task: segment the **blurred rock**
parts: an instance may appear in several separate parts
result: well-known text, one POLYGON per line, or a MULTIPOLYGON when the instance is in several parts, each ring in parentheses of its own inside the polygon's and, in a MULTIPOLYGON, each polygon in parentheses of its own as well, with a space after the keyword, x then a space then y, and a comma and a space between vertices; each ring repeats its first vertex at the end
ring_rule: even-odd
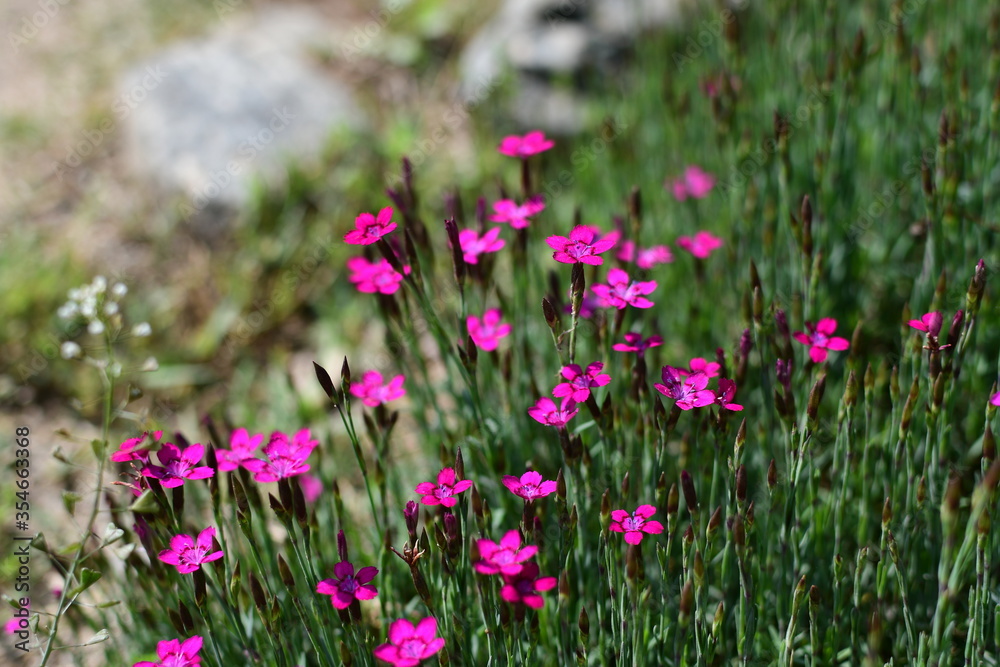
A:
POLYGON ((213 236, 248 200, 256 178, 271 186, 282 182, 288 157, 303 165, 319 157, 331 130, 338 126, 361 128, 365 119, 349 89, 320 70, 311 52, 330 47, 336 32, 322 17, 307 9, 276 8, 238 20, 229 18, 217 32, 201 40, 179 43, 129 70, 120 79, 117 115, 121 118, 128 168, 164 196, 182 196, 179 212, 200 232, 213 236))

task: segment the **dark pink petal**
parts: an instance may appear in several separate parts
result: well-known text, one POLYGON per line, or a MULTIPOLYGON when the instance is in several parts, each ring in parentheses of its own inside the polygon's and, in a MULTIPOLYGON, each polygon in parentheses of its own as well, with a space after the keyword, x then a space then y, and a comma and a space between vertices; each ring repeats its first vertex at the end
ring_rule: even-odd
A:
POLYGON ((390 626, 388 633, 388 637, 390 642, 397 645, 407 639, 412 638, 415 634, 415 628, 409 620, 402 618, 393 622, 390 626))
POLYGON ((641 529, 643 532, 653 534, 658 534, 662 533, 664 529, 662 524, 657 521, 646 521, 643 525, 641 529))
POLYGON ((835 332, 837 325, 836 319, 831 318, 823 318, 816 323, 815 330, 817 332, 827 336, 831 335, 835 332))
POLYGON ((645 504, 647 505, 641 505, 635 510, 634 515, 636 517, 645 519, 651 516, 657 512, 656 507, 651 505, 645 504))
POLYGON ((446 642, 444 638, 437 638, 428 642, 421 655, 421 659, 426 659, 438 652, 443 648, 446 642))
POLYGON ((395 665, 399 659, 399 655, 398 648, 390 644, 382 644, 375 648, 373 652, 374 657, 388 663, 395 665))
POLYGON ((643 538, 643 534, 638 531, 629 531, 625 533, 624 539, 628 544, 635 545, 640 544, 643 538))
POLYGON ((828 354, 825 349, 820 347, 815 346, 811 347, 809 351, 810 357, 814 363, 821 363, 827 359, 828 354))
POLYGON ((611 512, 611 516, 612 520, 617 522, 621 522, 625 520, 630 517, 629 513, 626 510, 620 509, 611 512))
POLYGON ((539 495, 548 495, 557 491, 557 485, 556 481, 546 481, 541 483, 539 487, 539 495))
POLYGON ((537 580, 534 585, 535 591, 543 592, 554 588, 558 582, 557 578, 553 577, 545 577, 537 580))
POLYGON ((343 580, 347 577, 354 575, 354 568, 353 564, 347 561, 343 561, 337 563, 334 567, 334 577, 339 580, 343 580))
POLYGON ((437 477, 437 481, 439 485, 453 486, 455 479, 455 472, 453 468, 444 468, 439 473, 437 477))
POLYGON ((454 484, 452 488, 452 492, 456 494, 463 492, 471 487, 473 483, 471 480, 461 480, 454 484))
POLYGON ((849 340, 839 337, 834 337, 829 339, 826 344, 827 349, 835 351, 840 351, 848 349, 849 345, 849 340))
POLYGON ((537 485, 542 482, 542 476, 539 472, 535 471, 527 471, 521 476, 520 481, 522 485, 537 485))
POLYGON ((430 642, 434 640, 436 636, 437 622, 434 617, 426 617, 419 622, 415 629, 414 635, 426 642, 430 642))

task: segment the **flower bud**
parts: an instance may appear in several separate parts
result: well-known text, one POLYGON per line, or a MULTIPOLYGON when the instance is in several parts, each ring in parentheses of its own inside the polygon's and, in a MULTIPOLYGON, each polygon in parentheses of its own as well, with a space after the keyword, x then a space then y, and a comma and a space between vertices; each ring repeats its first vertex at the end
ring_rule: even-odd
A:
POLYGON ((746 502, 747 494, 747 474, 745 465, 741 465, 737 468, 736 475, 736 498, 738 503, 741 504, 746 502))
POLYGON ((681 488, 684 495, 687 506, 690 513, 695 514, 699 509, 697 497, 692 477, 686 470, 682 470, 681 475, 681 488))

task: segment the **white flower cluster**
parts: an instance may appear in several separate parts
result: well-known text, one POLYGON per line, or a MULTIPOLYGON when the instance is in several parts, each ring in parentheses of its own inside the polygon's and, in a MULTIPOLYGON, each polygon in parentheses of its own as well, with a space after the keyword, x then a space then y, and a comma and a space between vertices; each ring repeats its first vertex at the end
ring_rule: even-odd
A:
MULTIPOLYGON (((122 326, 122 317, 120 311, 120 301, 128 292, 126 285, 118 281, 109 286, 107 279, 99 274, 90 284, 69 290, 67 302, 58 309, 57 314, 61 319, 68 320, 82 319, 86 324, 87 332, 93 335, 100 335, 110 326, 114 331, 122 326)), ((65 359, 79 358, 83 355, 80 345, 72 341, 66 341, 61 346, 61 354, 65 359)), ((141 322, 132 327, 131 334, 136 337, 151 336, 152 330, 148 322, 141 322)))

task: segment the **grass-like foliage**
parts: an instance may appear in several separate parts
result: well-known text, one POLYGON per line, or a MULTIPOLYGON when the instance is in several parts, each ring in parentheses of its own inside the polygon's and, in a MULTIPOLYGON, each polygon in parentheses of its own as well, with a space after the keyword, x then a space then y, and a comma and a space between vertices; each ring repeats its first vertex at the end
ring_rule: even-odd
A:
POLYGON ((452 186, 428 184, 409 159, 387 193, 371 192, 362 210, 334 223, 336 242, 324 259, 339 277, 318 312, 328 328, 347 298, 373 322, 349 358, 381 359, 376 367, 314 368, 328 402, 308 420, 290 409, 279 432, 255 423, 244 395, 185 435, 151 422, 146 434, 121 431, 132 398, 123 332, 150 333, 126 326, 108 288, 90 287, 60 314, 84 324, 103 347, 64 346, 66 356, 90 360, 104 386, 104 436, 92 446, 99 468, 85 535, 68 544, 35 540, 66 580, 52 608, 32 608, 43 666, 58 650, 64 625, 110 629, 104 645, 63 651, 107 651, 108 664, 177 665, 665 665, 997 665, 1000 660, 1000 532, 995 530, 1000 470, 995 438, 1000 320, 988 281, 998 258, 995 240, 1000 208, 1000 17, 983 2, 912 2, 741 3, 738 9, 710 10, 686 33, 642 40, 622 77, 596 82, 607 100, 604 123, 577 141, 494 133, 480 143, 483 174, 452 186))

